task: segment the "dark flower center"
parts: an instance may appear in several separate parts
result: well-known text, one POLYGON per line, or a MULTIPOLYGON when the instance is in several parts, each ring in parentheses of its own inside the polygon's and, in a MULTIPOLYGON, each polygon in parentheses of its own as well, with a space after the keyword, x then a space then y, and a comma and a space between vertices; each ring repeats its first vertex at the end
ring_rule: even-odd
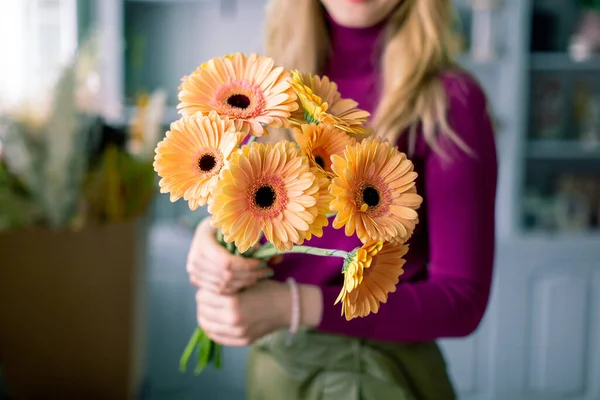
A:
POLYGON ((276 197, 276 193, 272 187, 268 185, 265 185, 258 188, 259 189, 255 192, 254 199, 255 203, 259 208, 266 209, 270 208, 275 203, 276 197))
POLYGON ((325 167, 325 163, 323 159, 320 155, 316 156, 315 155, 315 160, 316 164, 320 166, 320 167, 324 169, 325 167))
POLYGON ((378 191, 373 187, 372 186, 368 186, 366 187, 365 187, 362 194, 364 203, 368 205, 370 207, 375 207, 379 204, 380 200, 380 196, 378 191))
POLYGON ((241 109, 245 109, 249 107, 251 102, 249 97, 245 95, 241 94, 234 94, 227 99, 227 102, 230 106, 241 109))
POLYGON ((203 172, 210 172, 215 166, 217 162, 215 156, 211 154, 204 154, 198 161, 198 165, 199 169, 203 172))

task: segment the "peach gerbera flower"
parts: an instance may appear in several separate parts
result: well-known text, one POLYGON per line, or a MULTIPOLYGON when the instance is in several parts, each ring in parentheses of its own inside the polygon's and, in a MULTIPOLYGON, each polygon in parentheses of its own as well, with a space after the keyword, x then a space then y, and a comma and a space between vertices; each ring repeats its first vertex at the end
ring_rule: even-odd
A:
POLYGON ((349 99, 342 99, 336 83, 330 81, 328 77, 308 74, 297 71, 292 71, 292 86, 296 91, 300 105, 297 112, 292 115, 292 122, 298 124, 305 123, 329 123, 337 128, 353 134, 362 134, 366 133, 364 125, 371 114, 367 111, 359 109, 356 101, 349 99))
POLYGON ((221 229, 226 242, 234 242, 238 250, 242 253, 258 242, 263 231, 266 237, 278 250, 291 249, 293 245, 302 243, 317 214, 316 206, 319 183, 315 175, 310 169, 308 161, 294 143, 283 141, 273 144, 253 143, 249 146, 243 146, 240 151, 234 153, 228 165, 222 170, 222 179, 216 184, 213 194, 215 199, 209 206, 213 226, 221 229))
POLYGON ((333 173, 331 167, 331 156, 335 154, 342 155, 347 145, 353 145, 356 141, 344 131, 327 124, 314 125, 316 124, 303 124, 299 127, 294 127, 293 130, 295 140, 301 149, 309 158, 311 164, 326 173, 328 177, 333 178, 333 173))
POLYGON ((400 243, 393 243, 371 242, 351 252, 345 262, 343 270, 344 278, 343 287, 335 303, 342 302, 342 314, 349 320, 358 317, 364 317, 372 313, 377 313, 381 303, 386 303, 389 293, 394 293, 400 277, 403 273, 404 257, 408 251, 408 246, 400 243))
POLYGON ((192 117, 185 117, 171 124, 170 129, 163 140, 159 142, 155 150, 154 169, 161 178, 159 184, 161 193, 170 193, 170 200, 174 202, 183 197, 188 203, 190 209, 194 210, 204 205, 211 200, 211 191, 218 179, 220 171, 245 135, 237 131, 235 123, 226 117, 222 118, 213 111, 208 116, 196 115, 192 117))
POLYGON ((260 136, 267 132, 265 126, 277 128, 289 127, 289 114, 297 109, 297 97, 291 85, 288 72, 281 67, 275 67, 273 59, 252 54, 248 56, 240 53, 227 56, 214 58, 203 64, 190 75, 183 78, 178 97, 180 102, 178 108, 183 115, 189 115, 198 112, 205 114, 215 109, 219 115, 223 115, 243 122, 244 131, 256 136, 260 136))
POLYGON ((414 190, 417 173, 413 171, 413 164, 406 156, 387 142, 370 137, 355 145, 347 147, 342 156, 332 155, 332 169, 336 175, 333 179, 330 189, 334 199, 331 203, 331 211, 338 211, 332 225, 336 229, 345 227, 346 236, 352 236, 355 231, 362 242, 367 243, 373 240, 383 241, 406 240, 414 229, 418 218, 417 211, 423 200, 414 190))

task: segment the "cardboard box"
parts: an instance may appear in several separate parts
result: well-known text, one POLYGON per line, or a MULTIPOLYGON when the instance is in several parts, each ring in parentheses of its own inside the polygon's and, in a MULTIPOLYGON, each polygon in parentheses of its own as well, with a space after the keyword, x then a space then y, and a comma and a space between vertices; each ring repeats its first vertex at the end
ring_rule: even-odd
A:
POLYGON ((0 233, 0 363, 6 384, 16 399, 52 398, 63 399, 125 399, 137 397, 142 380, 145 342, 145 297, 146 277, 144 256, 145 252, 146 230, 143 223, 137 221, 98 227, 90 227, 76 232, 35 229, 0 233))

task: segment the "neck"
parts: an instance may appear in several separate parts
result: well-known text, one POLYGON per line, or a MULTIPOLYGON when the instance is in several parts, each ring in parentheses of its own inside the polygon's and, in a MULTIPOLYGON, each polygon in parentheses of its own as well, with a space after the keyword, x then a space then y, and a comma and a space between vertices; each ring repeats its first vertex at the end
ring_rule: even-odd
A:
POLYGON ((330 15, 326 13, 326 19, 329 32, 331 48, 330 61, 328 64, 328 70, 342 76, 358 76, 375 73, 378 68, 384 29, 387 21, 385 20, 373 26, 364 28, 351 28, 342 26, 333 20, 330 15))

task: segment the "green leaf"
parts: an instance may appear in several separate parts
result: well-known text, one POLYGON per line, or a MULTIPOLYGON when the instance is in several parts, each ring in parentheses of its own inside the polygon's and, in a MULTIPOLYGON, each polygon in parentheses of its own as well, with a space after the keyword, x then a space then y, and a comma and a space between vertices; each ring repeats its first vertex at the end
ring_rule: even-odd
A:
POLYGON ((2 163, 0 161, 0 231, 9 229, 22 228, 32 225, 38 217, 38 211, 28 195, 9 174, 2 163))
POLYGON ((221 369, 222 363, 222 345, 213 342, 214 348, 214 362, 215 366, 217 369, 221 369))
POLYGON ((192 354, 194 350, 199 342, 200 337, 203 333, 199 326, 194 332, 188 342, 180 359, 180 364, 179 366, 180 372, 185 373, 187 368, 187 365, 192 354))
POLYGON ((90 173, 86 189, 86 200, 89 205, 91 219, 103 221, 116 221, 134 218, 143 214, 147 211, 156 192, 155 175, 151 162, 140 161, 121 149, 109 148, 105 152, 101 163, 90 173), (112 205, 111 209, 106 208, 108 204, 112 205))
POLYGON ((203 331, 200 341, 198 356, 198 364, 195 370, 195 374, 198 375, 203 371, 208 364, 211 358, 212 348, 213 341, 210 339, 203 331))

